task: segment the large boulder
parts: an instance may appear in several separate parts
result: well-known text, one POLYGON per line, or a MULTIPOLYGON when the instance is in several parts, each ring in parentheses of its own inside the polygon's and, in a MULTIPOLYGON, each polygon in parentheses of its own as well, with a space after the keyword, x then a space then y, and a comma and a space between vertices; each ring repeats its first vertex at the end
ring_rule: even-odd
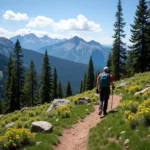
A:
POLYGON ((78 98, 77 104, 85 104, 89 102, 90 102, 90 98, 88 97, 80 97, 82 98, 78 98))
POLYGON ((148 88, 144 88, 144 89, 140 91, 135 93, 135 96, 140 95, 141 95, 146 92, 146 91, 150 89, 150 87, 146 87, 148 88))
POLYGON ((116 88, 122 88, 128 84, 128 82, 123 82, 119 84, 116 88))
POLYGON ((44 121, 35 121, 31 123, 31 132, 48 132, 52 131, 52 124, 48 122, 44 121))
POLYGON ((65 104, 70 104, 71 103, 70 100, 64 99, 54 99, 53 103, 51 104, 47 111, 48 112, 52 110, 57 108, 58 106, 67 105, 65 104))

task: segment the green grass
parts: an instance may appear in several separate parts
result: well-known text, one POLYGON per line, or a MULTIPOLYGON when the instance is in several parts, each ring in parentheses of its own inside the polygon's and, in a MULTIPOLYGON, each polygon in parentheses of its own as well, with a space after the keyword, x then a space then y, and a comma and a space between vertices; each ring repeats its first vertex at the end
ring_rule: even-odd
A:
MULTIPOLYGON (((120 107, 117 108, 118 111, 113 113, 109 113, 101 122, 97 124, 97 126, 91 129, 89 133, 88 142, 88 150, 121 150, 125 149, 124 142, 127 139, 131 140, 130 141, 128 147, 132 150, 146 150, 150 149, 150 127, 146 126, 141 122, 139 126, 134 130, 125 122, 125 117, 120 107), (122 131, 125 131, 125 134, 121 134, 122 131)), ((140 74, 136 74, 135 76, 128 79, 126 79, 129 83, 130 86, 135 85, 139 85, 143 87, 148 83, 150 83, 150 78, 149 80, 150 72, 146 73, 140 74)), ((129 90, 128 93, 125 89, 120 89, 115 92, 119 94, 122 93, 123 95, 122 101, 129 100, 136 100, 140 102, 140 103, 144 100, 141 96, 135 97, 133 93, 132 95, 129 90)))
MULTIPOLYGON (((6 124, 12 122, 12 121, 15 122, 15 127, 13 128, 20 128, 24 127, 26 128, 30 128, 31 122, 41 120, 50 122, 53 126, 53 131, 52 131, 49 133, 37 133, 35 137, 35 143, 37 142, 41 142, 41 144, 37 145, 35 144, 31 146, 26 146, 25 149, 28 150, 52 150, 53 146, 53 145, 57 145, 59 142, 59 136, 61 136, 64 128, 71 128, 73 124, 77 123, 78 119, 81 118, 85 118, 85 116, 90 114, 94 109, 93 105, 94 105, 95 100, 99 98, 95 97, 94 96, 94 90, 90 91, 83 93, 66 99, 70 99, 72 102, 70 106, 70 117, 66 118, 64 118, 60 115, 58 114, 54 111, 52 111, 48 113, 46 111, 50 104, 46 104, 34 107, 30 110, 26 110, 22 112, 20 111, 16 111, 12 113, 7 114, 1 117, 2 121, 0 123, 0 136, 4 135, 6 128, 4 128, 6 124), (84 96, 89 96, 91 99, 91 103, 86 104, 82 105, 76 105, 75 102, 79 97, 83 97, 84 96)), ((21 149, 24 150, 24 148, 21 149)))

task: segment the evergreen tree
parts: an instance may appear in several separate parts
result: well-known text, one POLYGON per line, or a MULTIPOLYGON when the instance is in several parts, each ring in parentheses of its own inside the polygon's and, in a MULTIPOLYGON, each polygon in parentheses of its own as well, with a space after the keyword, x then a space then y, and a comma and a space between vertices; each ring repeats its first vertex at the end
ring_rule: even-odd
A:
POLYGON ((122 77, 121 76, 125 73, 125 67, 126 53, 125 44, 122 39, 125 38, 124 30, 123 29, 125 25, 125 23, 123 17, 122 9, 121 0, 119 0, 118 3, 117 9, 118 9, 116 13, 116 21, 114 25, 114 32, 115 32, 113 37, 114 39, 112 51, 112 72, 114 76, 115 79, 118 80, 122 77))
POLYGON ((47 51, 46 51, 44 56, 42 68, 41 83, 41 99, 42 103, 46 102, 50 102, 52 98, 52 90, 51 88, 52 86, 51 81, 52 83, 51 74, 51 69, 50 65, 47 51))
POLYGON ((107 62, 107 67, 109 68, 109 72, 113 71, 112 70, 112 55, 110 51, 107 62))
POLYGON ((69 80, 66 87, 66 95, 65 96, 67 97, 72 96, 72 91, 71 86, 69 80))
POLYGON ((148 70, 150 63, 148 63, 150 58, 149 45, 150 39, 149 41, 150 35, 150 33, 148 36, 148 32, 149 34, 150 32, 148 28, 148 21, 150 18, 148 14, 148 7, 146 1, 147 0, 139 0, 139 5, 137 7, 136 13, 134 19, 134 24, 131 25, 132 29, 131 30, 132 33, 130 41, 132 42, 132 46, 129 47, 133 50, 134 55, 134 59, 136 63, 136 65, 134 67, 134 71, 137 72, 143 72, 147 70, 148 70))
POLYGON ((60 80, 57 87, 57 92, 58 96, 57 94, 58 98, 63 98, 63 93, 62 88, 60 80))
POLYGON ((18 87, 16 83, 17 79, 15 69, 13 69, 12 72, 12 74, 10 86, 8 91, 9 93, 9 106, 7 112, 12 112, 18 109, 18 96, 17 98, 18 91, 16 90, 18 87))
POLYGON ((0 114, 3 114, 3 102, 1 98, 0 99, 0 114))
POLYGON ((10 96, 9 90, 11 83, 11 79, 12 75, 13 65, 12 55, 10 52, 10 56, 8 61, 7 72, 6 82, 4 83, 6 83, 5 87, 5 91, 6 101, 5 103, 6 105, 5 108, 6 106, 6 111, 9 111, 7 110, 9 107, 10 99, 9 95, 10 96))
POLYGON ((94 87, 94 80, 95 82, 94 73, 94 69, 93 64, 92 57, 90 57, 88 68, 87 81, 87 86, 86 90, 92 90, 94 87))
POLYGON ((83 84, 81 79, 80 89, 80 93, 84 92, 83 91, 83 84))
POLYGON ((57 72, 56 68, 54 68, 53 79, 52 88, 53 86, 53 94, 52 98, 53 100, 58 97, 57 92, 57 72))
POLYGON ((36 104, 36 100, 37 86, 37 75, 34 63, 31 59, 31 61, 30 66, 26 76, 24 87, 24 97, 25 95, 24 100, 24 102, 26 106, 34 106, 36 104))
POLYGON ((84 75, 83 86, 83 92, 86 91, 87 83, 87 76, 86 71, 84 75))
POLYGON ((133 51, 128 51, 128 55, 126 63, 127 77, 133 76, 134 74, 134 66, 136 65, 135 62, 133 55, 134 54, 133 51))
POLYGON ((23 92, 24 76, 24 71, 23 60, 23 56, 21 46, 19 40, 17 40, 15 44, 14 53, 13 55, 14 67, 15 70, 14 70, 16 81, 16 87, 15 91, 16 89, 16 94, 15 96, 17 100, 17 105, 16 109, 20 109, 20 107, 22 100, 23 96, 23 92))

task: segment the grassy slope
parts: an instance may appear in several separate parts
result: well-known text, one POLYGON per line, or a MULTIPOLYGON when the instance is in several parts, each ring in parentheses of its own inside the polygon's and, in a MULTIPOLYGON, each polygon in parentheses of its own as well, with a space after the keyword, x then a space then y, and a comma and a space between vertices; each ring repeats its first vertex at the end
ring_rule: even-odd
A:
MULTIPOLYGON (((133 130, 129 125, 130 124, 125 123, 125 117, 120 107, 118 107, 117 112, 111 113, 102 121, 95 127, 90 130, 88 141, 88 150, 120 150, 125 149, 124 142, 126 139, 130 139, 129 145, 128 145, 130 149, 135 150, 146 150, 150 149, 150 141, 149 143, 150 137, 150 128, 149 126, 145 126, 143 122, 142 122, 138 125, 136 129, 133 130), (121 134, 122 131, 125 131, 125 134, 121 134)), ((140 96, 135 97, 133 93, 134 93, 140 89, 137 89, 132 87, 138 86, 142 89, 148 82, 150 85, 150 72, 147 73, 139 74, 137 74, 133 77, 126 80, 130 83, 124 89, 120 90, 116 90, 117 93, 123 93, 123 97, 122 101, 130 100, 134 100, 138 101, 142 103, 144 99, 148 99, 150 98, 149 94, 144 97, 140 96)))
POLYGON ((71 125, 76 123, 78 120, 78 118, 83 118, 91 112, 93 111, 93 105, 95 100, 96 102, 97 97, 94 97, 94 90, 91 91, 88 91, 81 94, 76 95, 76 96, 69 97, 66 99, 70 99, 72 102, 71 106, 70 104, 70 108, 71 116, 68 118, 62 118, 62 116, 57 114, 55 111, 53 112, 46 113, 46 111, 49 106, 49 104, 39 105, 41 106, 34 107, 30 110, 26 110, 23 112, 19 111, 15 111, 14 113, 7 114, 0 118, 3 121, 0 121, 0 135, 4 135, 6 128, 4 128, 6 124, 11 122, 15 122, 15 128, 22 128, 20 127, 30 128, 30 125, 32 121, 36 121, 41 120, 47 121, 53 124, 53 131, 50 133, 37 133, 35 139, 36 142, 42 142, 41 144, 37 146, 35 145, 27 147, 26 146, 26 150, 51 150, 53 146, 59 143, 58 136, 61 136, 63 128, 67 128, 72 126, 71 125), (84 105, 75 105, 75 103, 78 98, 84 96, 89 96, 91 99, 92 100, 90 104, 89 103, 84 105))

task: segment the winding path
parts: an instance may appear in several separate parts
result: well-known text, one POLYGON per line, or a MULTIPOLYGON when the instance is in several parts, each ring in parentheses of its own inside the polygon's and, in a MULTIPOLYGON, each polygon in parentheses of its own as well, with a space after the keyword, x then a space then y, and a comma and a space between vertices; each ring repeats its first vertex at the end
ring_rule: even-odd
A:
MULTIPOLYGON (((89 129, 93 127, 99 122, 103 119, 98 115, 98 105, 96 105, 94 111, 84 119, 80 121, 76 124, 71 127, 73 128, 65 129, 63 132, 63 136, 60 137, 60 144, 59 144, 53 149, 56 150, 86 150, 88 137, 89 129)), ((113 98, 113 109, 117 107, 119 105, 121 98, 120 96, 116 95, 114 95, 113 98)), ((112 97, 110 95, 110 99, 108 105, 108 112, 110 111, 111 107, 111 101, 112 97)))

